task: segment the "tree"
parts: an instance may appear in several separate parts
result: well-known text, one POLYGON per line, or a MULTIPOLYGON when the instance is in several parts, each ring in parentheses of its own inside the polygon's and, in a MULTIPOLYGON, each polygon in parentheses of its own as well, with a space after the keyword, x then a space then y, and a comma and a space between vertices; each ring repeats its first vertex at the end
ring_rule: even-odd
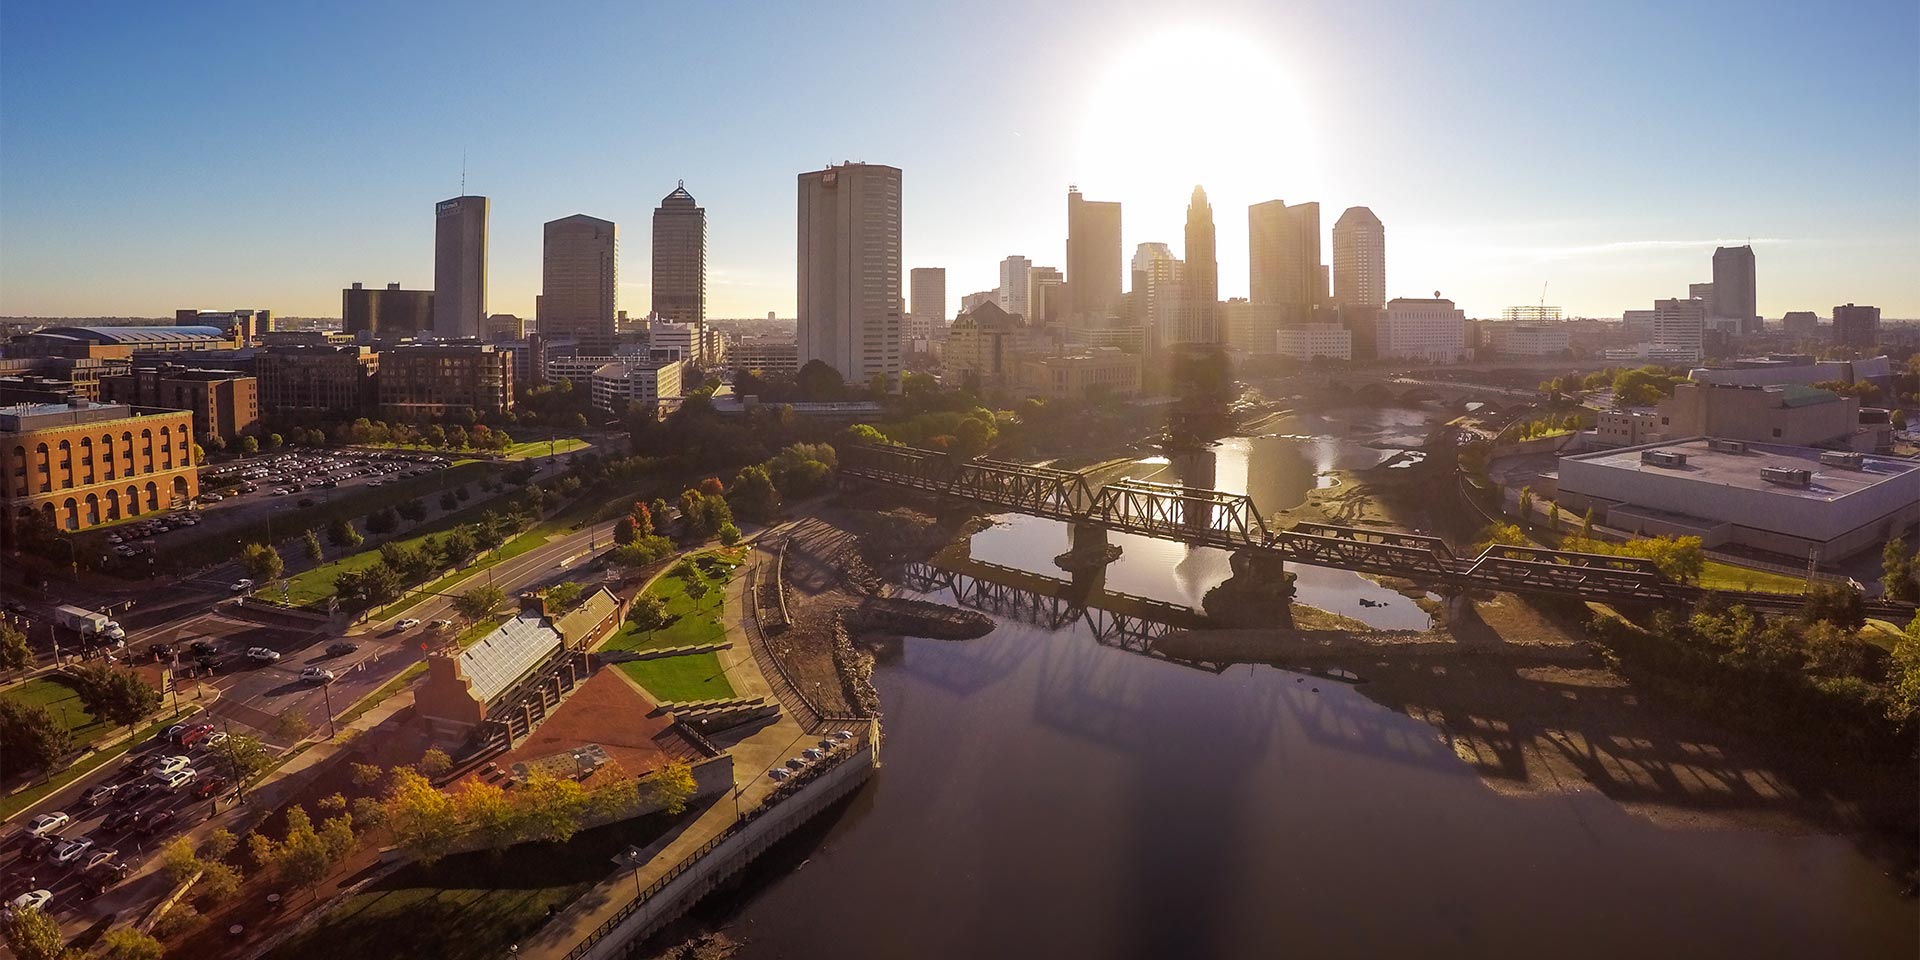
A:
POLYGON ((740 469, 727 496, 733 510, 751 519, 764 521, 774 516, 781 507, 780 495, 766 467, 757 464, 740 469))
POLYGON ((514 808, 502 788, 497 785, 476 779, 468 779, 462 781, 454 792, 453 799, 458 819, 465 830, 471 833, 488 849, 498 849, 512 843, 518 826, 514 808))
POLYGON ((1881 579, 1886 599, 1905 602, 1920 601, 1920 581, 1915 578, 1915 560, 1909 555, 1903 538, 1896 537, 1888 541, 1883 548, 1883 575, 1881 579))
POLYGON ((316 830, 308 813, 299 803, 287 807, 285 837, 276 843, 258 832, 249 840, 256 861, 273 870, 282 881, 296 888, 308 888, 318 883, 326 874, 331 864, 347 851, 337 849, 337 843, 316 830))
POLYGON ((461 566, 470 561, 478 554, 481 548, 476 532, 473 528, 462 526, 447 532, 440 540, 438 547, 441 558, 450 566, 461 566))
POLYGON ((584 587, 575 581, 564 581, 547 589, 544 593, 546 599, 548 614, 554 616, 571 609, 583 598, 584 587))
POLYGON ((272 451, 280 449, 286 441, 280 433, 271 433, 267 435, 266 445, 266 449, 272 451))
POLYGON ((670 815, 677 815, 683 812, 697 789, 690 766, 683 762, 673 761, 660 768, 646 781, 645 800, 652 806, 670 815))
POLYGON ((196 855, 191 838, 181 836, 167 844, 162 850, 162 864, 170 882, 176 885, 183 883, 201 871, 201 859, 196 855))
POLYGON ((358 546, 365 540, 354 527, 351 520, 346 518, 337 518, 329 523, 327 531, 328 542, 336 546, 350 548, 358 546))
POLYGON ((67 960, 68 955, 58 924, 38 908, 16 908, 7 912, 4 918, 4 940, 18 960, 67 960))
POLYGON ((641 630, 648 631, 655 630, 667 625, 669 618, 665 601, 660 597, 649 594, 643 594, 635 598, 629 609, 626 619, 641 630))
POLYGON ((398 767, 390 773, 387 799, 383 805, 384 821, 396 845, 428 864, 435 862, 452 849, 462 830, 458 809, 452 797, 434 788, 427 778, 410 768, 398 767))
POLYGON ((796 387, 802 398, 808 401, 829 401, 838 399, 844 391, 844 381, 839 372, 823 361, 816 359, 809 361, 799 369, 795 376, 796 387))
POLYGON ((259 544, 248 544, 243 552, 243 565, 253 579, 260 583, 265 583, 279 578, 284 569, 284 563, 276 548, 269 545, 259 544))
POLYGON ((717 532, 717 536, 723 546, 732 547, 738 545, 742 538, 742 534, 738 527, 731 522, 721 524, 717 532))
POLYGON ((1530 546, 1530 542, 1519 526, 1514 524, 1492 524, 1482 530, 1477 545, 1481 549, 1496 545, 1521 546, 1530 546))
POLYGON ((1584 513, 1578 535, 1579 539, 1588 540, 1593 539, 1592 524, 1593 526, 1593 510, 1589 506, 1584 513))
POLYGON ((0 619, 0 671, 12 671, 29 669, 34 663, 35 658, 25 633, 15 627, 9 622, 0 619))
POLYGON ((520 835, 526 839, 563 843, 570 839, 581 827, 591 800, 583 785, 572 779, 558 779, 542 771, 530 775, 526 782, 515 791, 514 800, 519 813, 520 835))
POLYGON ((396 510, 401 517, 410 523, 418 523, 424 521, 426 514, 426 507, 418 497, 406 499, 397 505, 396 510))
POLYGON ((1889 719, 1909 723, 1920 716, 1920 613, 1916 613, 1894 645, 1891 658, 1890 681, 1893 690, 1888 709, 1889 719))
POLYGON ((131 670, 101 665, 89 665, 72 671, 77 691, 88 712, 97 717, 106 717, 116 725, 132 726, 159 709, 162 704, 162 695, 131 670))
POLYGON ((1522 527, 1530 526, 1533 520, 1533 510, 1534 498, 1530 486, 1523 486, 1520 492, 1518 500, 1518 516, 1522 527))
POLYGON ((632 543, 639 538, 638 526, 634 517, 629 515, 621 518, 616 524, 613 535, 615 543, 623 546, 632 543))
POLYGON ((205 904, 217 904, 229 899, 238 891, 242 878, 237 868, 225 862, 203 859, 201 876, 194 888, 198 898, 205 904))
POLYGON ((260 446, 259 442, 254 436, 244 436, 240 443, 240 452, 247 457, 258 453, 260 446))
POLYGON ((473 588, 455 598, 453 605, 456 612, 469 623, 476 623, 493 615, 505 600, 504 592, 500 588, 489 585, 481 585, 473 588))
POLYGON ((871 425, 864 423, 858 423, 848 426, 844 432, 845 437, 854 444, 877 445, 888 445, 890 442, 886 435, 871 425))
POLYGON ((383 507, 365 516, 364 522, 369 533, 384 535, 394 532, 398 527, 398 520, 391 508, 383 507))
POLYGON ((1863 594, 1848 585, 1824 581, 1811 583, 1805 593, 1800 616, 1809 623, 1828 622, 1853 634, 1864 627, 1866 619, 1863 594))
POLYGON ((130 926, 117 926, 109 929, 103 934, 99 942, 101 950, 98 956, 101 960, 161 960, 165 949, 159 940, 130 926))
POLYGON ((452 769, 452 761, 448 754, 437 747, 426 750, 417 766, 420 772, 429 777, 437 777, 445 774, 452 769))
POLYGON ((618 548, 612 552, 611 559, 615 564, 630 568, 644 567, 671 555, 675 549, 671 541, 658 535, 643 537, 630 544, 618 548))
POLYGON ((956 451, 963 457, 969 459, 979 456, 987 451, 994 437, 994 429, 991 424, 976 418, 970 417, 959 422, 955 429, 956 451))
POLYGON ((452 490, 442 492, 438 500, 439 508, 444 512, 449 512, 458 509, 459 504, 459 499, 452 490))
POLYGON ((315 530, 310 529, 305 532, 303 539, 303 546, 308 559, 317 564, 324 559, 324 551, 315 530))
POLYGON ((67 725, 44 704, 12 699, 0 699, 0 755, 5 757, 8 771, 21 770, 51 772, 74 747, 73 737, 67 725))
POLYGON ((311 725, 303 716, 293 713, 287 713, 279 716, 275 723, 274 732, 283 739, 296 741, 305 737, 311 731, 311 725))
POLYGON ((245 734, 230 734, 216 748, 217 755, 224 761, 235 784, 240 785, 257 773, 266 768, 273 760, 273 752, 258 738, 245 734))

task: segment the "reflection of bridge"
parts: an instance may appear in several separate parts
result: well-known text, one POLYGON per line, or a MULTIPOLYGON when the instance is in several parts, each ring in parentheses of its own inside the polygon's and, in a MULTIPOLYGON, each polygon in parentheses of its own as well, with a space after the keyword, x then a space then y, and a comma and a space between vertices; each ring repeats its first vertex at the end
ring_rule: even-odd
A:
POLYGON ((901 576, 905 586, 920 593, 947 596, 961 606, 1055 631, 1084 620, 1097 643, 1216 673, 1222 672, 1228 664, 1173 659, 1155 650, 1156 641, 1176 631, 1206 626, 1207 618, 1184 606, 1126 594, 1098 591, 1082 596, 1076 585, 1015 568, 968 558, 950 565, 915 562, 904 565, 901 576))
MULTIPOLYGON (((1127 479, 1094 489, 1082 474, 990 459, 961 460, 940 452, 902 446, 850 446, 842 453, 841 475, 962 498, 1000 509, 1061 520, 1071 524, 1072 553, 1102 564, 1109 530, 1231 550, 1257 560, 1299 563, 1400 577, 1457 590, 1482 589, 1535 593, 1617 603, 1692 602, 1712 592, 1732 603, 1777 610, 1798 608, 1801 598, 1790 594, 1709 590, 1668 579, 1651 560, 1532 547, 1490 546, 1476 555, 1457 555, 1438 537, 1308 522, 1282 530, 1270 530, 1248 495, 1127 479)), ((1914 614, 1915 605, 1876 601, 1868 603, 1869 613, 1903 622, 1914 614)))

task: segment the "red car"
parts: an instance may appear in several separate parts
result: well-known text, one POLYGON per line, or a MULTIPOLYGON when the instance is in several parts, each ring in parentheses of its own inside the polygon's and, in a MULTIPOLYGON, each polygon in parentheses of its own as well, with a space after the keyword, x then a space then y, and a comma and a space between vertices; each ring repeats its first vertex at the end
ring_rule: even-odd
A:
POLYGON ((159 832, 172 822, 175 816, 174 812, 170 810, 160 810, 145 817, 138 828, 140 832, 150 835, 159 832))
POLYGON ((210 724, 201 724, 191 727, 180 735, 179 744, 184 747, 190 747, 214 732, 215 727, 210 724))
POLYGON ((225 791, 228 785, 228 780, 221 776, 212 776, 202 781, 194 792, 196 798, 203 799, 219 795, 225 791))

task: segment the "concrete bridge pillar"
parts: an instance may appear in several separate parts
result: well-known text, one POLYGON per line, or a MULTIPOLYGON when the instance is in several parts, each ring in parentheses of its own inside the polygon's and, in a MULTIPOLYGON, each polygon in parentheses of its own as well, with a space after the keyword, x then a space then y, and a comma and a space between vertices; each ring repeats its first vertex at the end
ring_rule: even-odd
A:
POLYGON ((1443 598, 1442 604, 1434 613, 1435 620, 1444 625, 1452 626, 1468 621, 1476 616, 1468 591, 1456 588, 1449 588, 1441 591, 1443 598))
POLYGON ((1291 605, 1295 592, 1296 576, 1285 569, 1284 561, 1278 554, 1263 550, 1250 549, 1233 552, 1230 559, 1232 576, 1207 592, 1202 604, 1209 617, 1225 625, 1247 627, 1291 625, 1291 605))
POLYGON ((1106 565, 1118 559, 1123 552, 1119 546, 1110 543, 1109 531, 1103 524, 1086 521, 1076 521, 1069 525, 1069 550, 1055 557, 1054 563, 1062 569, 1076 574, 1076 582, 1083 571, 1102 573, 1106 565))

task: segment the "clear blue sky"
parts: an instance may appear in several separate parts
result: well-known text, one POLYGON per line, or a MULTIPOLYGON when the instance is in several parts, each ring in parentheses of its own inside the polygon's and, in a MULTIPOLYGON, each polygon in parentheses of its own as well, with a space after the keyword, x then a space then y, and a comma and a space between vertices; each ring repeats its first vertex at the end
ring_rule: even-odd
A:
POLYGON ((1419 3, 1331 0, 1291 3, 538 4, 10 3, 0 6, 0 315, 168 315, 175 307, 267 307, 285 315, 339 315, 339 289, 353 281, 431 287, 433 202, 458 194, 464 153, 468 191, 493 198, 490 308, 530 315, 539 283, 540 224, 579 211, 621 224, 622 307, 646 311, 650 209, 681 179, 709 211, 712 316, 793 315, 795 174, 854 158, 904 168, 906 266, 946 266, 950 298, 995 285, 997 260, 1011 253, 1062 266, 1066 184, 1125 204, 1125 246, 1159 239, 1179 250, 1186 197, 1199 181, 1215 201, 1223 297, 1246 293, 1245 205, 1266 199, 1321 202, 1325 230, 1347 205, 1369 205, 1388 226, 1388 295, 1451 295, 1474 316, 1545 297, 1579 315, 1616 315, 1707 279, 1714 241, 1754 238, 1762 313, 1877 302, 1889 317, 1920 317, 1920 8, 1913 0, 1848 3, 1419 3))

